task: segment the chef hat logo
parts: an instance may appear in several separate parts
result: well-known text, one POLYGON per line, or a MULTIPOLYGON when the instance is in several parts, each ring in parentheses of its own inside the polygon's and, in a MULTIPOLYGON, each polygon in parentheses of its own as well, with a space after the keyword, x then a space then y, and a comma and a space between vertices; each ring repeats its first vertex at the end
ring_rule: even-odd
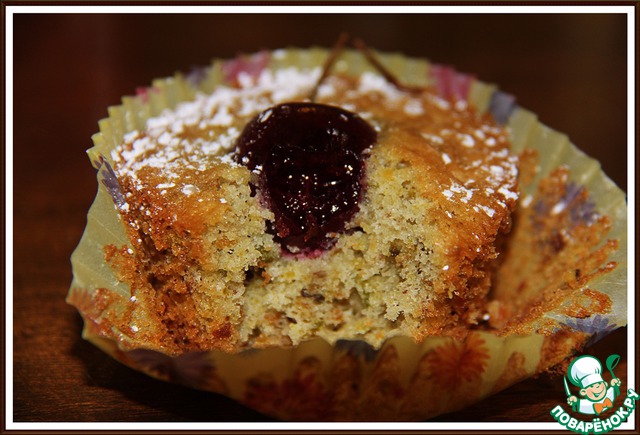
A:
POLYGON ((575 359, 570 365, 568 369, 569 380, 576 386, 581 388, 585 388, 596 383, 603 382, 602 373, 602 365, 598 359, 591 356, 587 355, 575 359))

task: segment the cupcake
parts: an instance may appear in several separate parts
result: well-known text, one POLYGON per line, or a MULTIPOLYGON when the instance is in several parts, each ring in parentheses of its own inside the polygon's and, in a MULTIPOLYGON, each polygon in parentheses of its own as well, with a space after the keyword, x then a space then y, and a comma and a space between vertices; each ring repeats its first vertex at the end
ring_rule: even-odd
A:
POLYGON ((288 49, 214 61, 210 67, 156 82, 135 97, 126 97, 101 124, 89 155, 98 172, 99 190, 82 239, 72 258, 74 279, 67 299, 85 318, 84 336, 127 365, 156 377, 221 393, 269 415, 286 420, 419 420, 458 409, 568 359, 576 348, 625 323, 626 209, 624 194, 606 178, 596 162, 583 155, 563 136, 538 123, 534 115, 516 106, 512 97, 451 68, 394 54, 373 53, 363 50, 288 49), (433 395, 443 399, 431 406, 433 395))

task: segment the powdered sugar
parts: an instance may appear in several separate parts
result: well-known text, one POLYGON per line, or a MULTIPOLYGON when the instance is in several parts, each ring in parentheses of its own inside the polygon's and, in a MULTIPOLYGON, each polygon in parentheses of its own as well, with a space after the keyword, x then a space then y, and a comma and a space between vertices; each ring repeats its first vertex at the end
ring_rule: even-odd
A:
MULTIPOLYGON (((186 196, 194 195, 197 191, 196 187, 180 181, 184 168, 202 172, 214 165, 237 165, 233 159, 234 145, 245 125, 255 116, 262 113, 259 121, 264 122, 272 115, 268 108, 284 102, 306 100, 321 74, 321 68, 306 70, 290 67, 273 71, 266 69, 257 75, 239 73, 237 77, 238 87, 218 86, 211 95, 198 94, 193 101, 182 103, 148 120, 144 129, 132 131, 124 135, 123 144, 112 152, 116 174, 120 177, 130 177, 136 184, 139 172, 146 168, 154 168, 160 170, 165 180, 155 186, 163 195, 168 189, 176 189, 186 196)), ((474 178, 486 181, 482 188, 476 188, 464 180, 451 179, 450 183, 442 185, 442 193, 448 200, 461 203, 492 217, 498 207, 505 207, 508 201, 516 200, 517 159, 505 148, 496 146, 504 143, 504 130, 491 124, 463 130, 460 121, 445 128, 419 134, 425 139, 425 146, 430 146, 439 152, 444 166, 457 167, 464 171, 474 170, 474 178), (458 158, 458 152, 449 149, 457 146, 474 153, 474 159, 463 165, 458 158)), ((378 74, 364 72, 354 87, 346 91, 346 100, 341 105, 344 109, 356 112, 378 131, 382 129, 371 113, 359 111, 348 99, 366 95, 378 95, 390 106, 409 117, 421 116, 434 107, 455 112, 458 117, 461 111, 468 110, 467 104, 458 103, 454 107, 447 101, 431 94, 417 98, 406 94, 378 74)), ((318 89, 317 98, 329 98, 337 94, 337 87, 327 79, 318 89)))
POLYGON ((420 100, 416 99, 410 99, 405 103, 404 108, 404 112, 408 115, 412 116, 416 116, 420 115, 424 113, 424 108, 420 100))
POLYGON ((479 212, 481 209, 485 214, 486 212, 487 216, 492 217, 495 215, 495 210, 489 207, 479 204, 473 207, 474 211, 479 212))
POLYGON ((444 139, 440 136, 432 134, 426 133, 421 133, 421 136, 427 140, 435 144, 440 145, 444 144, 444 139))
POLYGON ((364 94, 375 92, 384 95, 385 98, 391 102, 401 99, 405 94, 400 91, 394 86, 390 85, 388 81, 383 77, 377 74, 366 72, 361 75, 358 87, 356 91, 357 93, 364 94))
MULTIPOLYGON (((489 138, 497 142, 493 136, 483 137, 483 142, 475 142, 475 146, 484 143, 488 151, 483 153, 483 158, 473 159, 467 163, 457 162, 459 166, 468 171, 472 171, 479 179, 485 181, 482 189, 473 188, 475 181, 469 178, 465 183, 465 188, 453 179, 450 186, 444 186, 442 192, 445 197, 451 201, 457 201, 467 205, 477 192, 481 195, 471 208, 477 212, 483 212, 490 217, 495 216, 495 207, 504 208, 511 202, 515 202, 518 198, 517 184, 518 170, 518 160, 516 156, 510 155, 507 148, 495 149, 485 143, 489 138)), ((445 164, 449 164, 453 161, 447 153, 443 153, 442 157, 445 164)), ((475 134, 476 139, 483 134, 475 134)), ((460 146, 466 147, 465 143, 460 143, 460 146)), ((459 140, 463 135, 457 134, 459 140)))
POLYGON ((453 182, 451 186, 443 191, 444 196, 448 199, 458 198, 462 203, 468 203, 472 199, 473 195, 474 189, 470 189, 463 186, 455 182, 453 182))
MULTIPOLYGON (((172 110, 166 109, 159 115, 148 120, 144 131, 133 131, 124 135, 124 143, 111 153, 116 164, 118 176, 129 176, 136 180, 138 172, 144 168, 160 168, 168 181, 178 179, 181 168, 192 168, 196 170, 206 170, 210 165, 221 163, 230 165, 235 164, 229 156, 244 124, 252 117, 271 106, 292 99, 299 99, 308 92, 318 79, 320 72, 319 68, 303 72, 292 67, 274 72, 265 69, 257 78, 248 75, 238 74, 239 88, 220 86, 210 95, 199 95, 192 101, 179 104, 172 110)), ((182 191, 188 196, 189 189, 182 191)))
POLYGON ((471 135, 467 134, 460 134, 460 142, 463 146, 468 147, 472 147, 475 145, 475 141, 471 135))

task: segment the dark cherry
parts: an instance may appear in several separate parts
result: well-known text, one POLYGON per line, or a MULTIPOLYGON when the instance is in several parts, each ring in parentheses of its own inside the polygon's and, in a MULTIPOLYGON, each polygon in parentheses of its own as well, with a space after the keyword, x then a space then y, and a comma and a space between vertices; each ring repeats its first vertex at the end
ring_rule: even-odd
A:
POLYGON ((312 256, 332 247, 335 242, 335 234, 344 232, 346 224, 358 210, 358 205, 363 187, 365 151, 373 145, 377 137, 375 130, 358 115, 334 106, 312 103, 286 103, 269 108, 255 118, 245 127, 236 144, 236 161, 259 173, 257 186, 263 202, 274 214, 275 218, 270 229, 285 250, 291 253, 312 256))

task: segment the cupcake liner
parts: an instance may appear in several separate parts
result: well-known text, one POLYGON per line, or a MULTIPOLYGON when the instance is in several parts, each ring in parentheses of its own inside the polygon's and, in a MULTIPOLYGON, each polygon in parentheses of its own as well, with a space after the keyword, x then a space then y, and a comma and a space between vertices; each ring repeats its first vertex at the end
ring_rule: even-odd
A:
MULTIPOLYGON (((532 180, 526 183, 521 183, 521 195, 520 202, 521 210, 526 208, 530 210, 541 202, 536 197, 536 191, 542 181, 549 178, 553 172, 559 168, 568 168, 567 179, 565 184, 567 191, 562 199, 547 213, 554 214, 554 209, 570 215, 564 226, 556 229, 567 232, 569 239, 575 230, 574 226, 594 224, 598 216, 606 216, 611 224, 605 235, 601 234, 589 253, 585 252, 584 257, 604 248, 609 241, 616 241, 617 249, 612 248, 606 257, 596 266, 601 268, 616 267, 606 273, 595 276, 575 291, 595 290, 607 296, 611 305, 606 311, 606 317, 610 329, 626 325, 627 311, 627 243, 626 239, 627 225, 626 195, 605 175, 597 161, 591 158, 574 146, 566 135, 553 130, 538 122, 535 115, 521 108, 516 108, 508 121, 514 138, 513 147, 515 152, 535 150, 538 156, 536 172, 532 180), (580 192, 585 192, 589 194, 582 202, 571 198, 578 196, 580 192)), ((544 329, 552 331, 562 325, 575 326, 575 322, 587 323, 589 317, 605 313, 581 313, 579 317, 566 315, 566 306, 560 305, 555 309, 545 311, 538 321, 529 323, 521 332, 537 332, 546 321, 544 329)), ((576 257, 572 264, 578 265, 581 259, 576 257)), ((520 245, 519 249, 527 251, 527 247, 520 245)), ((531 245, 528 249, 537 250, 536 246, 531 245)), ((574 329, 585 330, 579 327, 574 329)))
MULTIPOLYGON (((362 341, 344 339, 333 345, 318 338, 291 348, 252 349, 236 354, 214 351, 172 357, 152 350, 131 347, 127 331, 119 331, 108 322, 110 313, 123 309, 131 290, 105 262, 104 245, 131 248, 118 209, 127 206, 113 173, 111 153, 123 140, 125 133, 144 128, 146 120, 193 98, 199 92, 209 93, 220 85, 237 80, 238 71, 250 72, 265 67, 275 70, 288 67, 321 68, 329 51, 316 48, 307 50, 291 49, 240 56, 231 60, 215 60, 210 66, 151 83, 151 87, 139 89, 136 96, 124 97, 120 106, 109 108, 109 117, 99 122, 100 132, 93 136, 94 147, 87 152, 98 172, 99 190, 88 215, 88 224, 72 260, 74 278, 66 301, 77 307, 85 322, 83 336, 117 360, 152 377, 226 395, 261 412, 283 420, 421 420, 460 409, 570 358, 576 349, 626 324, 626 196, 601 170, 599 163, 578 150, 565 135, 542 125, 534 114, 517 106, 514 97, 448 67, 396 54, 378 53, 380 61, 407 85, 431 86, 442 96, 468 102, 510 128, 514 152, 523 155, 524 168, 521 182, 520 211, 514 224, 514 236, 523 252, 532 252, 534 266, 544 277, 546 268, 542 255, 548 247, 527 235, 527 225, 542 225, 555 218, 568 238, 557 258, 573 276, 527 281, 526 291, 516 299, 509 282, 493 292, 492 329, 472 331, 466 338, 430 337, 418 344, 406 337, 389 338, 379 350, 362 341), (596 225, 608 231, 592 235, 588 247, 577 244, 571 237, 596 225), (560 193, 555 204, 547 204, 542 187, 555 182, 560 193), (517 327, 507 321, 510 316, 518 320, 517 327)), ((375 70, 359 52, 346 50, 333 68, 337 72, 355 75, 375 70)), ((527 260, 507 251, 504 264, 516 264, 527 260)))

